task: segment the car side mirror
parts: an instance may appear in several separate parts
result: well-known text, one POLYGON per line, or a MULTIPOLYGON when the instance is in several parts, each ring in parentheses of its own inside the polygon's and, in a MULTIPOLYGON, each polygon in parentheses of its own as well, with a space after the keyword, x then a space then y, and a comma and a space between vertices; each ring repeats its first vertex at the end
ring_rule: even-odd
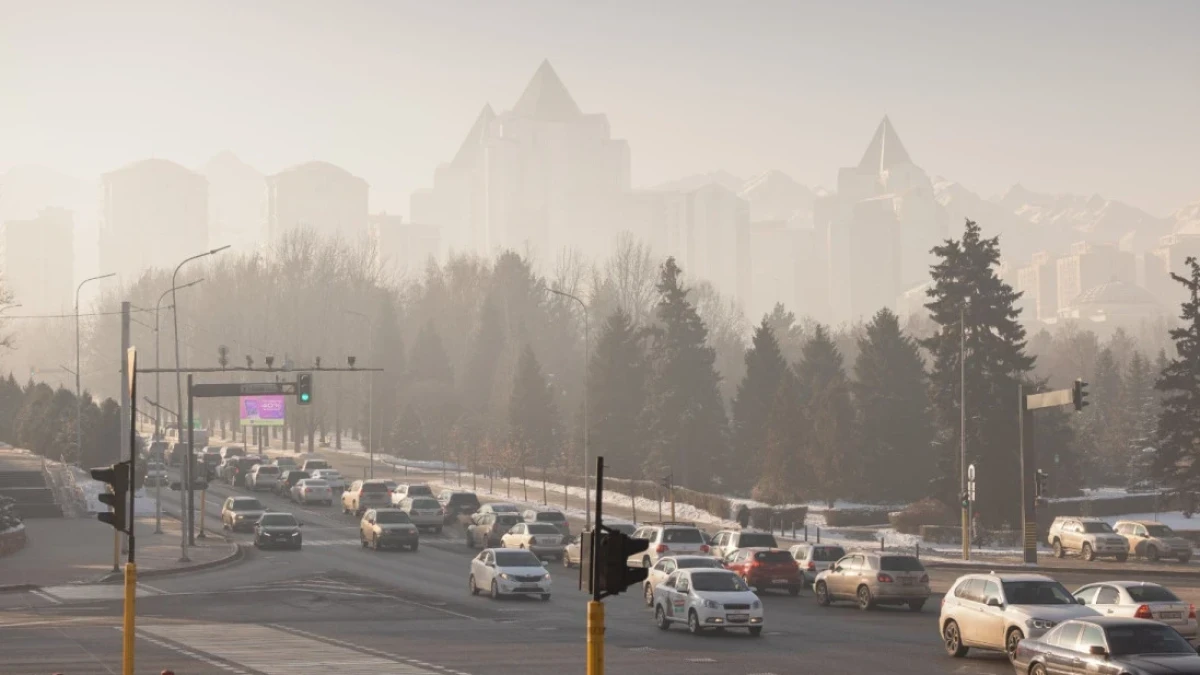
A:
POLYGON ((1095 656, 1107 656, 1108 653, 1106 648, 1101 645, 1093 645, 1089 647, 1089 654, 1095 656))
POLYGON ((842 571, 842 567, 840 565, 836 565, 832 567, 832 571, 835 572, 840 572, 842 571))
POLYGON ((999 608, 1003 606, 1001 602, 998 598, 993 597, 987 599, 986 606, 999 608))

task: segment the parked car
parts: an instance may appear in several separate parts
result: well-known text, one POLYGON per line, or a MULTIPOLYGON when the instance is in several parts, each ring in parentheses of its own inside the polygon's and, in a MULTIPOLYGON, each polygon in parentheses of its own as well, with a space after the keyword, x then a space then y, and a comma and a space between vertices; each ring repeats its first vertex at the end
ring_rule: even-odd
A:
POLYGON ((714 556, 722 559, 741 548, 779 548, 772 533, 753 530, 722 530, 712 537, 711 551, 714 556))
POLYGON ((291 470, 283 473, 275 489, 276 493, 282 496, 289 496, 293 487, 300 481, 310 477, 307 472, 300 470, 291 470))
POLYGON ((1074 675, 1086 673, 1154 675, 1172 673, 1200 673, 1200 659, 1195 648, 1170 627, 1157 622, 1123 617, 1083 617, 1062 622, 1038 638, 1021 640, 1016 648, 1013 663, 1016 672, 1037 675, 1074 675))
POLYGON ((1170 626, 1186 639, 1195 641, 1198 636, 1195 606, 1182 600, 1168 588, 1155 583, 1135 581, 1111 581, 1095 583, 1083 586, 1073 594, 1079 602, 1093 609, 1103 616, 1113 616, 1155 620, 1170 626))
POLYGON ((719 559, 709 556, 678 555, 661 558, 650 570, 646 579, 643 583, 643 593, 647 607, 653 607, 654 595, 654 588, 679 569, 725 569, 722 563, 719 559))
POLYGON ((480 507, 480 503, 476 494, 472 492, 448 490, 443 490, 437 498, 445 513, 444 524, 451 524, 458 522, 459 516, 469 516, 477 511, 480 507))
POLYGON ((305 459, 300 468, 302 470, 310 473, 314 471, 328 469, 332 468, 327 460, 320 459, 305 459))
POLYGON ((537 522, 544 523, 548 523, 558 528, 561 534, 566 535, 570 535, 570 525, 565 514, 556 509, 530 509, 522 513, 523 520, 527 523, 532 523, 537 522))
MULTIPOLYGON (((351 514, 360 517, 369 508, 385 508, 390 506, 388 488, 381 479, 355 480, 349 489, 345 490, 341 496, 342 513, 351 514)), ((323 471, 317 471, 315 477, 321 475, 323 471)))
POLYGON ((747 628, 752 636, 760 636, 765 622, 762 601, 750 589, 742 578, 728 570, 682 569, 673 573, 663 582, 654 588, 654 611, 656 624, 662 630, 668 630, 673 622, 686 622, 689 632, 697 634, 706 629, 721 628, 747 628))
POLYGON ((333 492, 327 483, 323 480, 310 478, 304 478, 297 481, 290 491, 289 496, 295 503, 304 504, 318 503, 329 507, 333 500, 333 492))
POLYGON ((791 596, 798 595, 803 585, 803 575, 794 557, 785 550, 770 548, 756 548, 742 547, 732 552, 723 561, 726 568, 742 577, 750 587, 760 592, 774 588, 788 591, 791 596))
POLYGON ((841 546, 826 544, 799 544, 791 547, 789 551, 799 564, 804 575, 806 585, 812 587, 818 574, 832 566, 835 562, 846 555, 845 549, 841 546))
POLYGON ((312 478, 317 478, 326 481, 330 488, 335 494, 339 494, 347 489, 347 483, 338 470, 330 469, 317 469, 310 472, 312 478))
POLYGON ((254 545, 258 548, 291 548, 299 551, 302 546, 301 523, 291 513, 264 513, 254 525, 254 545))
POLYGON ((392 493, 392 503, 397 505, 405 499, 412 497, 424 497, 435 498, 431 488, 426 484, 398 484, 392 493))
POLYGON ((699 529, 694 524, 673 522, 642 526, 633 533, 633 538, 645 539, 650 542, 647 550, 641 554, 629 557, 628 565, 634 567, 640 565, 647 569, 651 568, 659 558, 668 555, 687 555, 710 554, 710 548, 699 529))
POLYGON ((1174 557, 1182 563, 1188 563, 1192 554, 1192 547, 1190 542, 1177 535, 1165 524, 1155 521, 1118 521, 1114 528, 1117 534, 1128 540, 1129 549, 1134 555, 1156 561, 1163 557, 1174 557))
POLYGON ((473 596, 482 591, 489 592, 494 600, 506 595, 538 595, 544 602, 551 598, 551 579, 549 573, 535 555, 528 551, 486 548, 471 561, 468 583, 468 588, 473 596))
POLYGON ((360 542, 363 548, 370 547, 377 551, 387 547, 408 548, 412 551, 417 551, 419 546, 419 530, 411 521, 406 513, 397 509, 389 508, 372 508, 365 512, 360 522, 360 542))
POLYGON ((234 497, 227 498, 222 507, 221 515, 223 528, 234 531, 244 530, 252 531, 256 522, 267 511, 260 501, 253 497, 234 497))
POLYGON ((557 527, 551 523, 521 522, 511 527, 501 538, 501 547, 523 549, 529 550, 542 559, 551 558, 561 561, 564 556, 565 537, 557 527))
POLYGON ((1091 561, 1098 557, 1113 557, 1119 562, 1126 562, 1129 551, 1129 542, 1122 536, 1118 535, 1108 523, 1098 518, 1091 518, 1059 516, 1054 519, 1047 534, 1047 541, 1052 547, 1056 557, 1061 558, 1068 553, 1078 553, 1085 561, 1091 561))
POLYGON ((438 501, 432 497, 417 496, 407 498, 398 503, 396 507, 407 513, 414 524, 421 528, 439 533, 443 530, 444 512, 438 501))
POLYGON ((471 523, 466 529, 467 545, 473 548, 482 548, 497 547, 501 545, 503 535, 513 526, 521 522, 517 513, 478 513, 473 516, 471 523))
POLYGON ((845 600, 855 601, 861 610, 870 610, 879 605, 906 604, 912 612, 920 612, 931 594, 928 574, 919 560, 913 556, 893 554, 853 552, 837 561, 832 567, 818 574, 813 588, 819 605, 828 606, 833 602, 845 600))
POLYGON ((1005 652, 1011 661, 1016 659, 1018 645, 1025 639, 1038 639, 1057 624, 1073 619, 1099 616, 1094 609, 1080 604, 1060 583, 1045 575, 1010 573, 987 573, 960 576, 944 596, 938 626, 944 647, 951 656, 964 657, 972 647, 1005 652))
POLYGON ((280 468, 275 465, 257 464, 251 468, 250 472, 246 479, 247 488, 253 491, 266 490, 272 490, 278 482, 280 477, 280 468))

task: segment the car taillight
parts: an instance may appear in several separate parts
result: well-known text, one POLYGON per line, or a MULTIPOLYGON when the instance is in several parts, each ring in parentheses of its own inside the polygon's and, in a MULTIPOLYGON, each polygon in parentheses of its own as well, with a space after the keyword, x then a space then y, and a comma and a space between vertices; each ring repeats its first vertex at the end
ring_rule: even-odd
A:
POLYGON ((1189 605, 1189 611, 1188 618, 1193 620, 1197 618, 1196 610, 1194 604, 1189 605))
POLYGON ((530 537, 529 543, 532 547, 532 545, 536 545, 537 542, 536 537, 530 537))
POLYGON ((667 545, 663 544, 659 544, 655 550, 657 554, 661 554, 669 550, 667 545))
POLYGON ((810 571, 815 571, 816 567, 815 562, 811 561, 807 563, 807 570, 810 571))
POLYGON ((1153 615, 1151 609, 1148 605, 1143 604, 1139 606, 1134 615, 1135 618, 1146 619, 1152 619, 1153 615))
POLYGON ((707 544, 702 544, 699 550, 703 553, 709 553, 711 549, 710 548, 707 544))
POLYGON ((926 573, 926 575, 922 575, 922 576, 919 581, 921 583, 929 583, 929 577, 926 573))
POLYGON ((307 494, 307 493, 311 492, 311 489, 306 487, 303 491, 307 494))
POLYGON ((893 583, 894 579, 889 575, 881 572, 877 576, 877 581, 881 583, 893 583))

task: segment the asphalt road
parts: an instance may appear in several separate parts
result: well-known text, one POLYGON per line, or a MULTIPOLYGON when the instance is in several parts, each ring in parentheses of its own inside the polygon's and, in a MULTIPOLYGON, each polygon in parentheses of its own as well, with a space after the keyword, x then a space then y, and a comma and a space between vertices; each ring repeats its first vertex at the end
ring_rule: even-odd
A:
MULTIPOLYGON (((262 492, 259 497, 271 509, 293 511, 305 523, 303 551, 248 551, 244 562, 225 568, 151 580, 142 586, 138 603, 138 672, 155 673, 170 666, 177 673, 307 674, 327 671, 339 675, 363 673, 541 675, 584 672, 585 595, 575 589, 578 572, 551 565, 556 592, 550 602, 515 600, 497 602, 467 594, 467 564, 472 555, 458 532, 423 536, 420 552, 373 552, 359 547, 354 520, 334 507, 300 507, 262 492)), ((693 637, 681 629, 660 632, 636 592, 607 600, 606 662, 609 673, 735 675, 801 673, 1012 673, 1001 655, 980 653, 961 661, 944 656, 937 633, 938 597, 919 614, 892 608, 863 613, 850 605, 820 609, 808 591, 796 599, 785 594, 765 594, 766 622, 764 636, 755 639, 737 631, 693 637)), ((7 673, 65 674, 120 673, 120 588, 110 586, 45 589, 0 595, 0 670, 7 673)), ((219 504, 235 490, 216 484, 208 497, 208 523, 219 530, 219 504)), ((1189 581, 1166 582, 1190 600, 1200 600, 1200 584, 1189 581)), ((960 572, 940 569, 931 574, 936 591, 944 590, 960 572)), ((1069 588, 1099 578, 1093 575, 1062 575, 1069 588)), ((235 538, 248 544, 250 535, 236 534, 235 538)), ((179 508, 175 494, 168 505, 179 508)))

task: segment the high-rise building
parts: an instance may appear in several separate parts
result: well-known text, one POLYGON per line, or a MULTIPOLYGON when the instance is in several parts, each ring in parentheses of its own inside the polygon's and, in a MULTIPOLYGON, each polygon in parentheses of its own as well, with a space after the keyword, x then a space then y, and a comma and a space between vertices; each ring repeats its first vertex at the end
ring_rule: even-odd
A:
POLYGON ((382 213, 370 216, 369 230, 377 258, 379 269, 384 275, 395 279, 418 276, 422 273, 431 258, 435 259, 439 254, 440 238, 439 227, 404 222, 403 217, 382 213))
POLYGON ((684 194, 668 203, 665 234, 666 254, 673 256, 690 278, 708 280, 722 293, 743 303, 748 299, 750 286, 749 207, 747 202, 729 189, 715 183, 711 183, 684 194))
POLYGON ((1027 321, 1031 320, 1048 321, 1054 320, 1058 313, 1058 264, 1048 251, 1033 253, 1031 264, 1018 268, 1015 289, 1023 294, 1019 301, 1022 309, 1022 319, 1027 321))
POLYGON ((286 233, 303 228, 310 229, 322 237, 338 236, 349 242, 361 241, 368 231, 368 206, 369 186, 365 180, 327 162, 313 161, 293 167, 267 178, 267 235, 269 244, 276 242, 286 233))
POLYGON ((770 312, 776 303, 782 303, 790 310, 800 315, 812 316, 825 313, 828 293, 824 285, 824 277, 819 247, 815 246, 816 232, 812 227, 798 226, 795 219, 751 222, 748 227, 749 288, 743 301, 748 317, 755 319, 770 312))
POLYGON ((146 159, 102 175, 102 208, 99 243, 100 251, 100 270, 105 273, 114 272, 123 280, 130 280, 152 267, 166 268, 209 247, 208 228, 208 182, 203 176, 171 161, 159 159, 146 159))
POLYGON ((265 220, 266 216, 265 203, 266 185, 264 176, 253 167, 242 161, 230 152, 226 151, 215 156, 206 163, 201 171, 209 183, 209 204, 210 240, 213 245, 231 244, 238 252, 247 252, 255 249, 266 242, 265 220))
POLYGON ((529 250, 548 260, 564 247, 578 248, 596 259, 606 254, 621 229, 619 216, 624 212, 630 177, 629 147, 625 141, 612 138, 606 115, 582 113, 548 61, 543 62, 513 108, 496 115, 488 105, 483 109, 451 162, 438 168, 432 189, 415 192, 410 206, 413 221, 440 226, 448 249, 489 253, 500 249, 529 250))
POLYGON ((1057 308, 1061 315, 1063 309, 1073 304, 1077 297, 1088 290, 1111 281, 1118 281, 1132 284, 1136 284, 1136 259, 1133 253, 1120 250, 1116 244, 1098 244, 1086 242, 1072 243, 1069 254, 1057 259, 1057 308))
POLYGON ((1186 299, 1187 291, 1185 287, 1170 277, 1172 273, 1187 278, 1190 271, 1185 266, 1186 259, 1190 257, 1200 259, 1200 234, 1177 233, 1161 237, 1158 246, 1145 255, 1144 261, 1146 288, 1158 301, 1176 311, 1180 303, 1186 299))
POLYGON ((74 280, 74 229, 72 212, 59 208, 42 209, 36 218, 28 220, 11 220, 4 224, 4 289, 12 293, 13 302, 22 304, 24 312, 49 314, 69 311, 73 304, 74 280))

